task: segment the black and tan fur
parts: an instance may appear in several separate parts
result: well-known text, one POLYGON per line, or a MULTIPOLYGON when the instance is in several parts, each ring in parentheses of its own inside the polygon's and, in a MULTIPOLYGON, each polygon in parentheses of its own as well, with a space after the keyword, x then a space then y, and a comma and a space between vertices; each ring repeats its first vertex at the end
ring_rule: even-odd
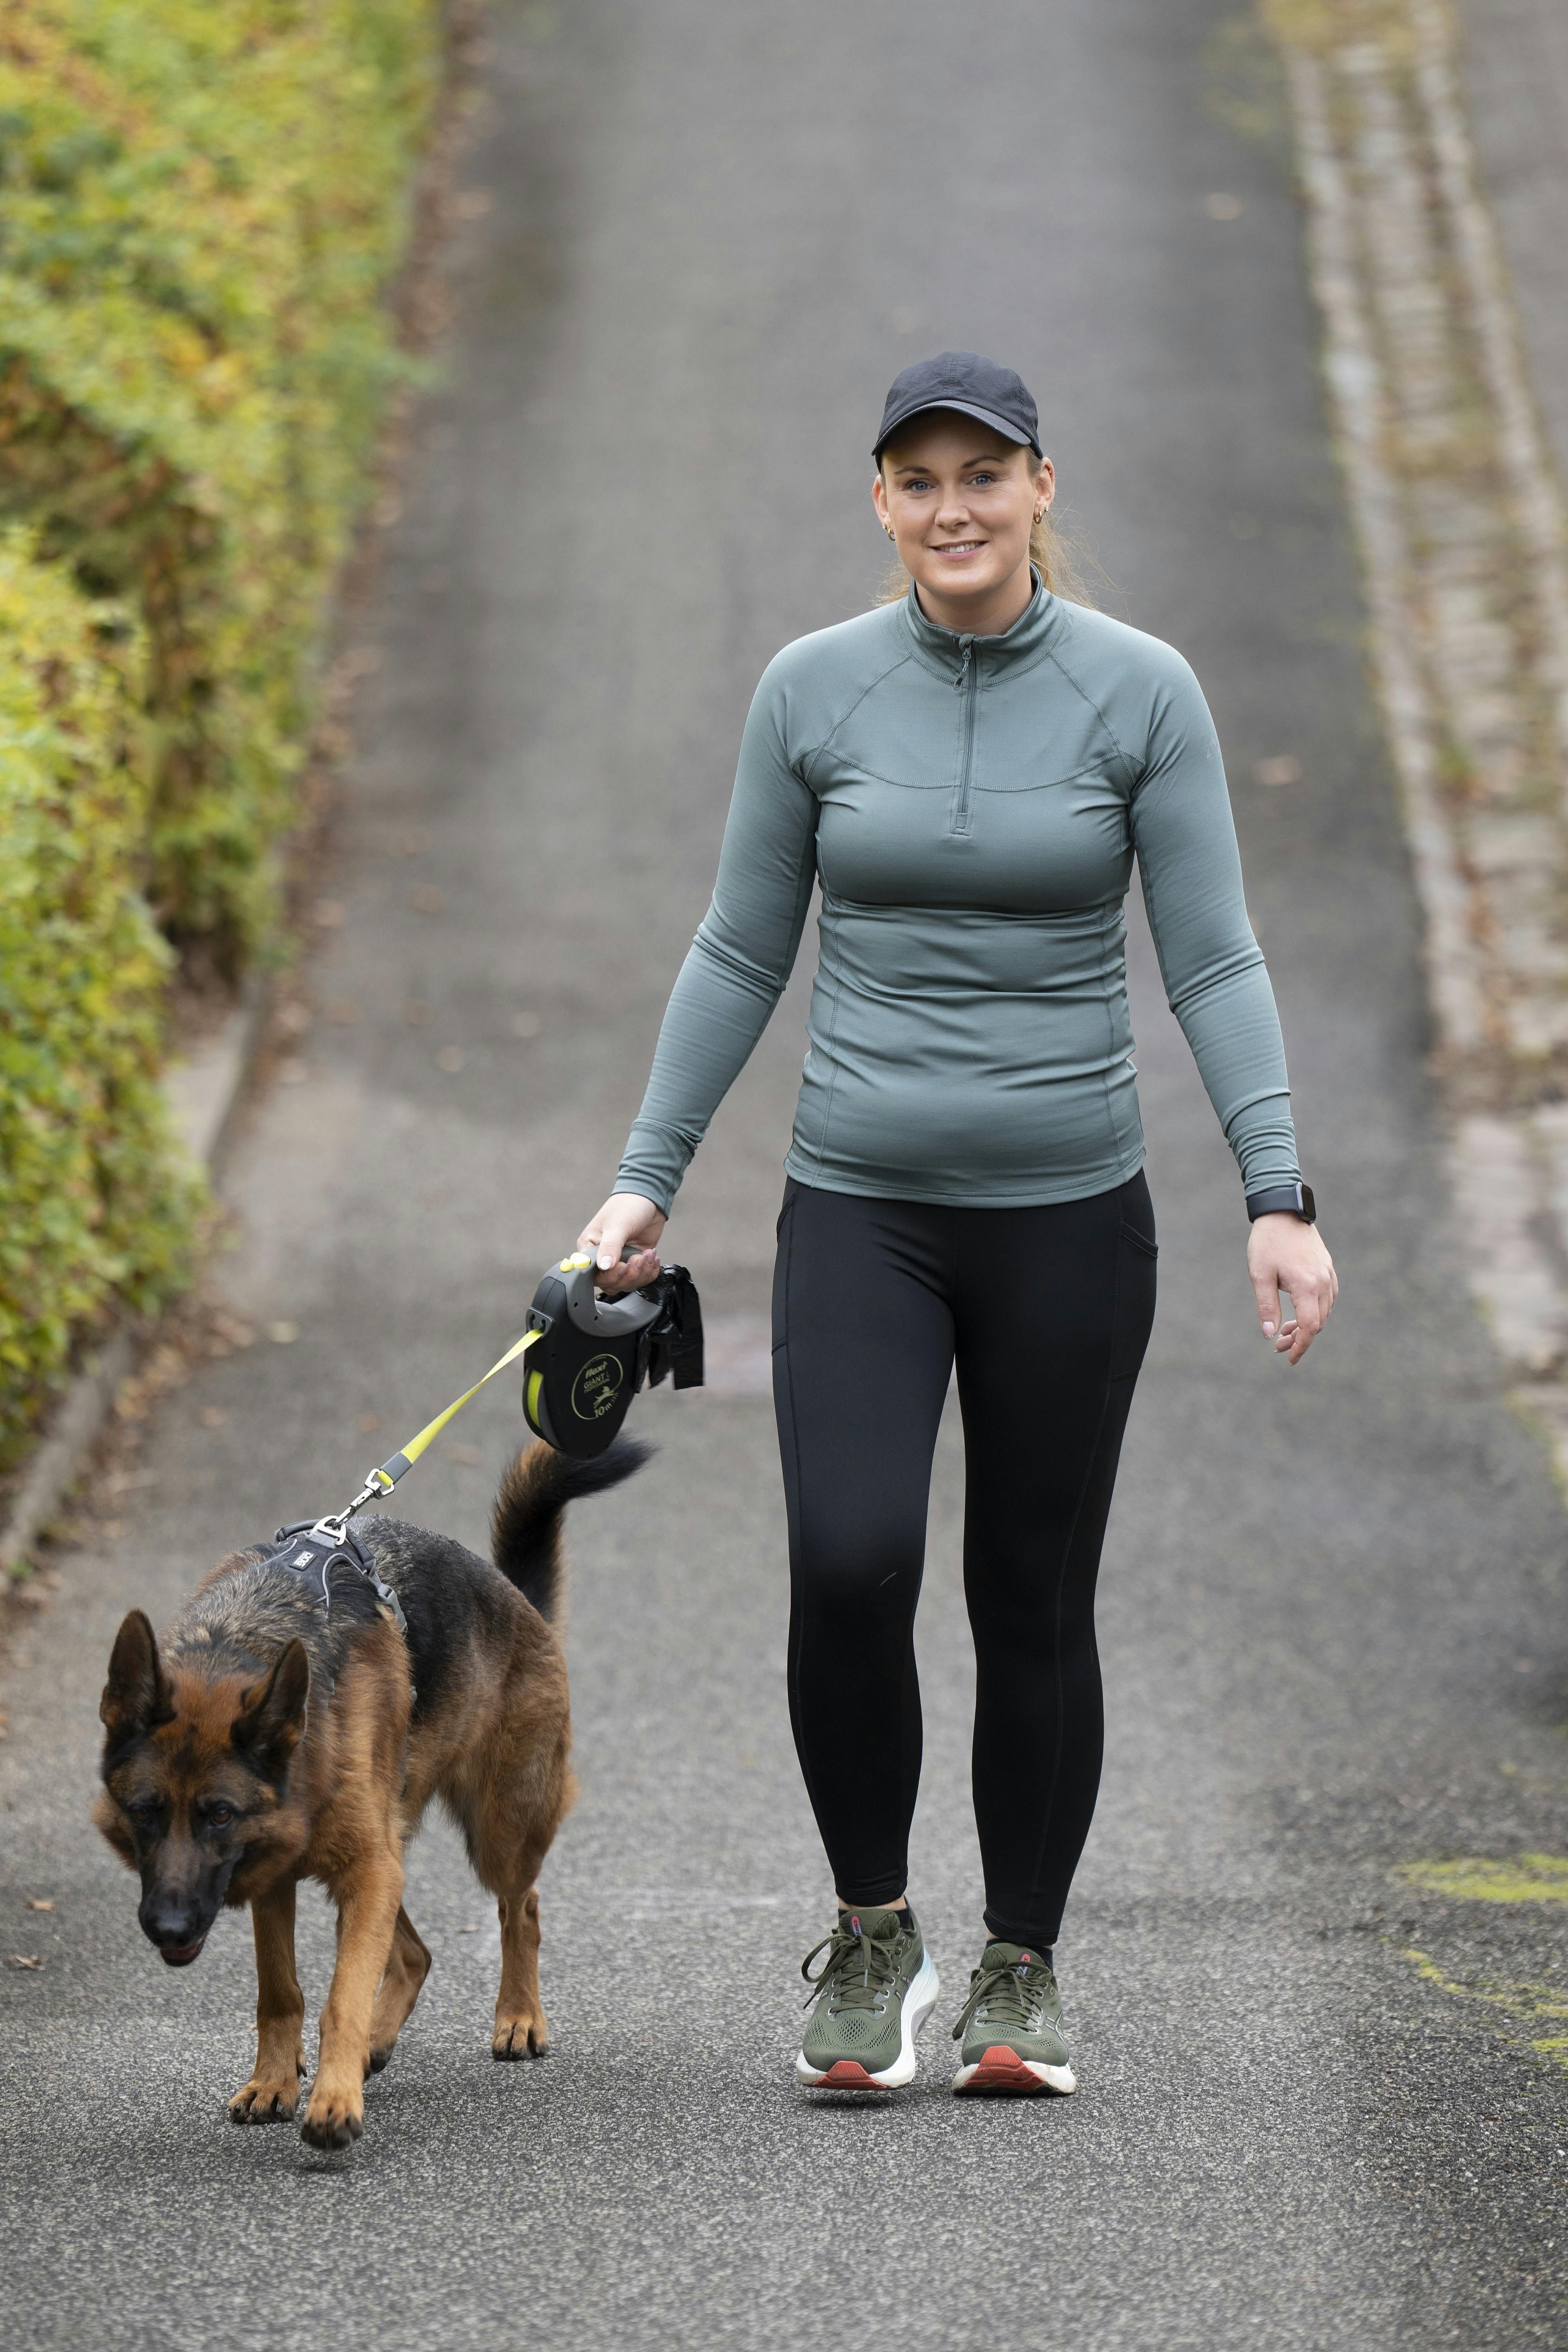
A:
POLYGON ((332 1571, 330 1612, 315 1585, 250 1550, 233 1553, 209 1573, 160 1643, 141 1610, 127 1616, 115 1643, 100 1710, 106 1731, 96 1824, 142 1881, 141 1926, 173 1967, 195 1959, 221 1907, 250 1905, 258 1969, 258 2053, 253 2075, 229 2103, 236 2122, 292 2118, 301 2095, 303 2001, 294 1963, 295 1887, 302 1878, 322 1882, 338 1909, 338 1952, 302 2134, 314 2146, 339 2148, 362 2134, 363 2080, 386 2063, 431 1967, 431 1956, 402 1907, 404 1848, 434 1796, 458 1823, 478 1878, 499 1900, 502 1961, 491 2048, 498 2060, 542 2053, 548 2033, 540 1997, 538 1871, 573 1797, 567 1669, 553 1622, 561 1595, 561 1516, 570 1499, 617 1484, 646 1459, 646 1449, 624 1439, 596 1461, 576 1461, 536 1444, 506 1472, 494 1507, 491 1566, 450 1539, 398 1521, 366 1517, 355 1524, 406 1613, 405 1641, 362 1577, 344 1566, 332 1571))

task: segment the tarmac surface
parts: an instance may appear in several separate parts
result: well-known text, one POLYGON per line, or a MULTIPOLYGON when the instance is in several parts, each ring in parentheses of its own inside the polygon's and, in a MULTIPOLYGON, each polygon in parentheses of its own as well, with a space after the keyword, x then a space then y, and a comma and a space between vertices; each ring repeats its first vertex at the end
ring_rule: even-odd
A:
MULTIPOLYGON (((1392 786, 1360 667, 1358 584, 1322 421, 1279 86, 1246 22, 1206 0, 796 1, 778 11, 687 0, 503 10, 466 183, 482 193, 454 251, 461 319, 377 589, 351 772, 298 1073, 258 1099, 228 1162, 238 1239, 221 1280, 260 1336, 162 1401, 118 1534, 64 1559, 61 1590, 0 1687, 11 1733, 0 1754, 0 2281, 10 2345, 125 2347, 1519 2347, 1568 2344, 1568 2098, 1561 1914, 1421 1894, 1401 1864, 1563 1847, 1568 1528, 1540 1445, 1510 1413, 1458 1264, 1429 1084, 1413 907, 1392 786), (1162 1307, 1130 1434, 1101 1585, 1110 1739, 1102 1803, 1059 1948, 1081 2093, 1055 2104, 954 2104, 946 2032, 979 1951, 979 1874, 966 1787, 972 1670, 959 1583, 961 1446, 951 1416, 939 1455, 920 1638, 928 1740, 911 1886, 945 1982, 916 2087, 895 2101, 811 2104, 794 2085, 801 1955, 826 1929, 830 1899, 784 1717, 784 1528, 770 1407, 754 1380, 810 957, 696 1163, 670 1232, 729 1347, 725 1386, 637 1408, 658 1460, 574 1520, 570 1649, 582 1797, 542 1878, 550 2057, 503 2069, 488 2056, 499 1936, 453 1836, 434 1825, 412 1853, 407 1902, 437 1967, 349 2156, 318 2158, 287 2127, 236 2132, 224 2104, 249 2070, 250 1937, 231 1915, 193 1970, 166 1973, 136 1929, 133 1885, 88 1827, 103 1664, 126 1607, 163 1616, 223 1550, 347 1495, 363 1467, 469 1382, 516 1331, 534 1279, 607 1191, 675 968, 705 903, 748 696, 780 643, 866 604, 883 568, 866 455, 887 380, 912 356, 952 344, 994 351, 1036 386, 1070 519, 1093 539, 1110 608, 1183 646, 1208 689, 1226 750, 1254 913, 1282 1003, 1304 1153, 1344 1287, 1331 1332, 1292 1374, 1256 1334, 1236 1175, 1139 932, 1133 971, 1150 1175, 1163 1233, 1162 1307), (1256 780, 1288 753, 1297 784, 1256 780)), ((521 1424, 498 1381, 404 1488, 406 1512, 483 1548, 489 1492, 521 1424)), ((312 2013, 327 1989, 330 1920, 305 1896, 300 1971, 312 2013)))

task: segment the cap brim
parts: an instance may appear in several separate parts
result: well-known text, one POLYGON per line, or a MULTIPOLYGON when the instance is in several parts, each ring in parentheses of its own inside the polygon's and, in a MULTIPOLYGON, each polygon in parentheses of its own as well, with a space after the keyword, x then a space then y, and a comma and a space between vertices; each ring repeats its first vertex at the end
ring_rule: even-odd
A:
POLYGON ((1039 445, 1016 425, 994 412, 958 397, 920 402, 887 425, 874 447, 873 457, 879 459, 890 439, 916 416, 940 410, 957 411, 987 425, 1014 445, 1031 447, 1040 456, 1039 445))

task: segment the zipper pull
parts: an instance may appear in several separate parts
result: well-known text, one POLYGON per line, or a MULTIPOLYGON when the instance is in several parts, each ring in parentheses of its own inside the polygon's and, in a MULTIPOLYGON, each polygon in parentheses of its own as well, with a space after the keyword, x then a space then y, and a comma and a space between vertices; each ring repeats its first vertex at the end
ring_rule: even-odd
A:
POLYGON ((973 641, 972 637, 961 638, 962 656, 960 668, 954 678, 955 688, 962 689, 965 683, 970 665, 973 641))

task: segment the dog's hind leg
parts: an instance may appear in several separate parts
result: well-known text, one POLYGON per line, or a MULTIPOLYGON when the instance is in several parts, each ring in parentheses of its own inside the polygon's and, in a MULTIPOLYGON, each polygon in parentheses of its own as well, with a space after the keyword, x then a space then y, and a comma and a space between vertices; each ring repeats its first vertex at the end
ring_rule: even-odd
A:
POLYGON ((540 1947, 539 1900, 535 1883, 563 1811, 568 1784, 563 1769, 558 1776, 559 1798, 545 1807, 518 1792, 486 1790, 476 1801, 471 1791, 460 1786, 448 1791, 447 1801, 463 1829, 471 1862, 482 1885, 496 1896, 501 1934, 502 1969, 492 2034, 492 2056, 502 2061, 543 2054, 548 2045, 548 2028, 540 1995, 538 1961, 540 1947))
POLYGON ((369 2063, 371 2072, 379 2071, 387 2063, 399 2033, 414 2008, 432 1964, 432 1957, 403 1908, 399 1908, 386 1966, 371 2021, 369 2063))
POLYGON ((229 2112, 237 2125, 292 2119, 298 2105, 300 2081, 305 2072, 301 2033, 305 2004, 296 1974, 294 1945, 296 1884, 289 1879, 251 1900, 258 1977, 258 2051, 252 2079, 230 2100, 229 2112))
POLYGON ((521 1884, 520 1892, 497 1896, 501 1932, 502 1970, 492 2035, 492 2056, 500 2062, 544 2054, 548 2047, 548 2027, 541 1998, 538 1964, 541 1941, 539 1895, 532 1880, 543 1857, 543 1851, 525 1859, 518 1874, 521 1884))

